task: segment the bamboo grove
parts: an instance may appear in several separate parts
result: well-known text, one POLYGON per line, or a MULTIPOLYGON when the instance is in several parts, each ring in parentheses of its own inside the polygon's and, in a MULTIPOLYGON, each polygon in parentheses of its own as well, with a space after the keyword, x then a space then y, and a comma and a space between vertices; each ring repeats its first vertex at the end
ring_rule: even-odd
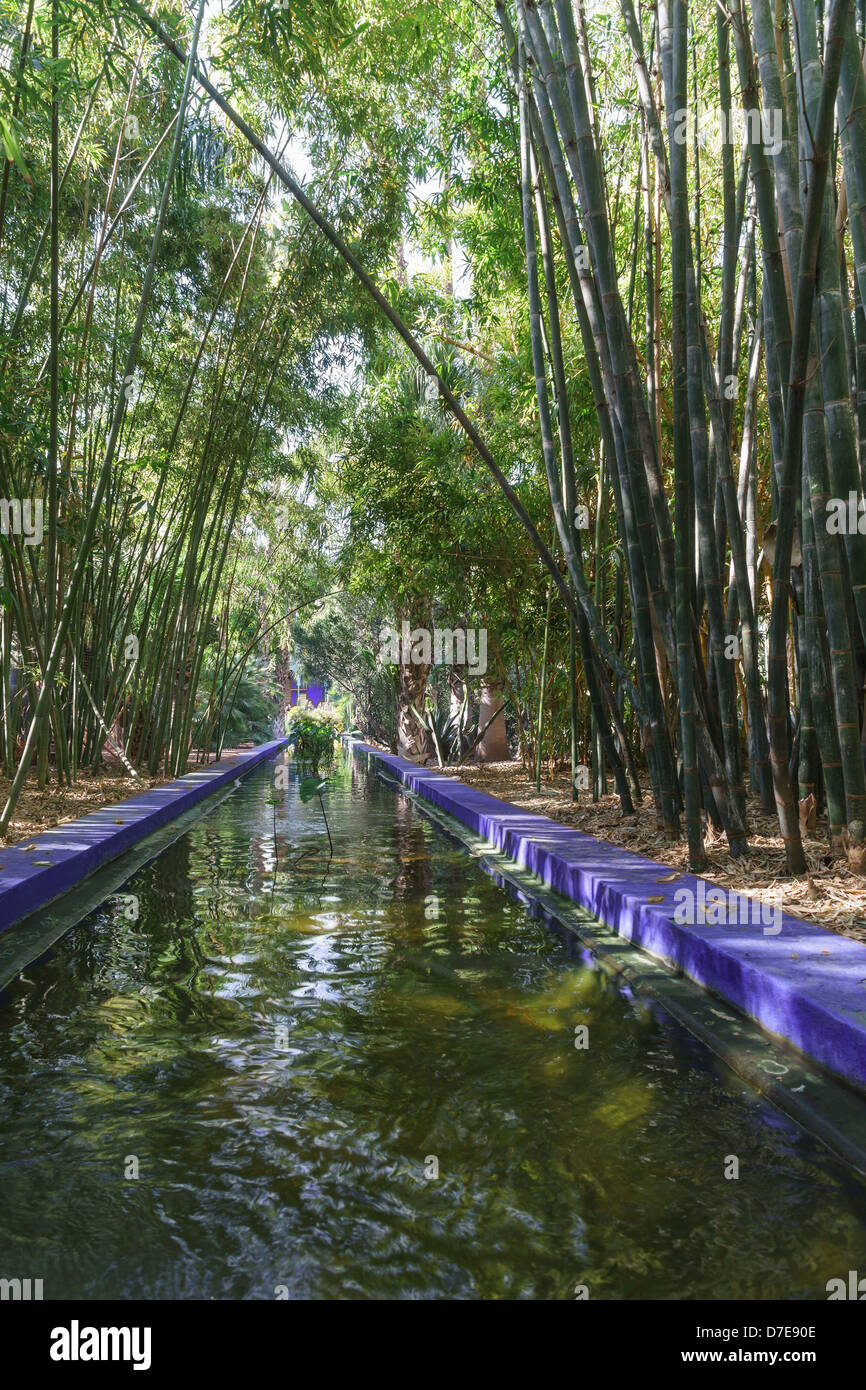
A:
MULTIPOLYGON (((44 503, 44 545, 4 526, 0 672, 0 760, 13 785, 0 825, 5 830, 27 772, 70 779, 108 745, 134 768, 182 770, 194 746, 209 751, 247 660, 302 594, 274 581, 274 553, 250 545, 250 495, 258 488, 273 504, 292 465, 280 440, 319 429, 320 493, 333 483, 328 450, 340 448, 341 416, 316 391, 323 355, 356 330, 367 348, 385 328, 433 387, 462 440, 461 466, 483 509, 493 488, 510 517, 512 551, 528 555, 547 586, 537 619, 541 694, 534 751, 538 772, 550 631, 568 634, 572 765, 576 759, 575 685, 584 691, 595 764, 608 772, 626 814, 648 789, 666 837, 686 836, 693 868, 703 867, 706 825, 725 833, 733 856, 748 855, 750 803, 777 815, 790 873, 805 872, 804 831, 823 813, 832 849, 866 873, 866 94, 863 0, 581 0, 275 5, 236 0, 221 29, 223 72, 201 53, 203 8, 31 3, 4 27, 0 251, 3 261, 1 493, 44 503), (462 237, 479 284, 464 322, 445 304, 436 331, 473 370, 450 370, 399 271, 414 167, 444 175, 446 238, 462 237), (291 172, 290 129, 318 122, 367 148, 359 171, 336 168, 311 191, 291 172), (532 398, 530 435, 514 442, 501 386, 511 359, 525 360, 532 398), (351 199, 362 175, 380 203, 363 227, 351 199), (374 101, 378 68, 389 72, 397 115, 374 101), (517 284, 522 314, 505 313, 496 284, 517 284), (234 630, 239 592, 253 618, 234 630)), ((511 688, 516 664, 503 656, 500 677, 511 688)))
MULTIPOLYGON (((790 872, 805 871, 799 808, 826 799, 830 837, 857 870, 866 868, 866 772, 864 768, 864 544, 857 524, 840 534, 830 529, 829 501, 861 496, 862 257, 863 209, 858 153, 864 149, 863 66, 855 13, 841 0, 820 16, 811 4, 772 14, 767 0, 714 15, 718 89, 711 95, 722 122, 722 229, 715 342, 700 297, 708 272, 700 242, 700 145, 688 163, 689 93, 697 46, 685 4, 659 5, 639 18, 629 0, 620 4, 640 101, 644 215, 636 208, 628 305, 613 244, 596 86, 583 8, 566 0, 536 5, 496 6, 519 109, 520 181, 533 363, 544 464, 564 576, 467 413, 440 375, 439 391, 512 503, 573 616, 596 729, 626 811, 640 788, 628 786, 624 726, 609 676, 638 716, 641 744, 664 832, 675 838, 684 819, 692 865, 703 865, 701 810, 725 830, 733 855, 748 853, 746 785, 777 811, 790 872), (560 323, 566 310, 577 317, 599 421, 602 456, 626 561, 634 638, 632 672, 608 640, 583 567, 560 323), (772 553, 771 614, 763 654, 756 617, 759 585, 755 529, 758 462, 748 420, 763 387, 771 422, 770 507, 763 556, 772 553), (671 252, 670 368, 661 382, 657 281, 663 218, 671 252), (645 266, 641 352, 633 294, 642 220, 645 266), (736 65, 745 136, 735 168, 732 60, 736 65), (661 424, 666 404, 672 421, 673 486, 667 486, 661 424), (570 294, 562 305, 555 265, 554 228, 570 294), (742 422, 732 409, 745 373, 747 400, 742 422), (748 289, 754 313, 743 330, 748 289)), ((327 224, 308 209, 391 320, 427 373, 437 375, 429 357, 327 224)))
MULTIPOLYGON (((51 6, 41 12, 30 2, 19 30, 7 29, 4 136, 7 154, 0 193, 0 252, 3 256, 1 487, 4 497, 0 631, 0 763, 13 784, 0 823, 7 826, 28 770, 70 784, 83 768, 97 768, 106 749, 134 775, 183 772, 193 749, 216 750, 248 664, 288 614, 267 551, 247 545, 251 514, 265 498, 259 525, 274 530, 274 498, 263 482, 281 462, 278 440, 305 415, 310 387, 310 343, 293 327, 299 306, 311 300, 307 328, 326 334, 334 313, 322 251, 299 227, 297 242, 276 249, 272 237, 273 179, 227 145, 192 87, 192 68, 148 62, 141 36, 129 51, 112 9, 51 6)), ((194 54, 201 11, 191 29, 194 54)))
MULTIPOLYGON (((624 299, 610 231, 609 195, 600 147, 594 73, 582 8, 567 4, 529 5, 498 10, 520 103, 523 212, 540 424, 558 535, 577 593, 585 592, 574 509, 567 395, 562 388, 556 283, 549 250, 551 222, 557 226, 590 373, 619 531, 627 557, 643 745, 663 823, 675 835, 682 812, 693 866, 702 865, 701 808, 725 829, 733 854, 747 852, 746 785, 770 808, 774 797, 790 872, 805 870, 798 806, 825 795, 830 833, 859 871, 866 865, 863 713, 866 543, 856 524, 841 534, 830 525, 829 500, 863 496, 863 399, 863 66, 854 10, 843 0, 817 12, 813 3, 771 9, 766 0, 715 13, 718 88, 710 98, 721 119, 722 244, 708 267, 703 258, 699 140, 689 169, 689 124, 697 122, 695 71, 697 37, 684 3, 661 4, 639 18, 629 0, 620 4, 640 102, 644 207, 636 210, 633 258, 644 252, 645 313, 624 299), (764 552, 773 554, 770 613, 763 661, 755 611, 759 585, 755 524, 759 463, 767 472, 771 494, 764 552), (659 372, 657 253, 662 218, 670 235, 670 370, 667 402, 659 372), (758 461, 749 425, 761 390, 769 412, 771 458, 758 461), (671 421, 673 508, 668 503, 660 420, 667 403, 671 421), (712 331, 701 288, 710 275, 719 283, 712 331), (743 114, 741 152, 730 137, 736 86, 743 114), (751 341, 743 325, 751 271, 751 341), (741 419, 732 408, 743 384, 747 400, 741 419), (558 457, 551 423, 550 396, 556 403, 558 457)), ((581 635, 585 667, 605 657, 581 635)))

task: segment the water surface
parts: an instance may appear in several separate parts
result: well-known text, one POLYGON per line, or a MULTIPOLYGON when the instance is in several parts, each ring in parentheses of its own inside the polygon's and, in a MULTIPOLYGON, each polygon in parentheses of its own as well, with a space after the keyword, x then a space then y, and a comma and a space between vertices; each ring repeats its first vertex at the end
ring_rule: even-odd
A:
POLYGON ((319 804, 300 805, 296 778, 273 806, 273 764, 261 768, 123 888, 138 899, 137 921, 127 900, 115 900, 93 913, 0 995, 0 1277, 43 1278, 45 1298, 573 1298, 580 1284, 595 1298, 826 1298, 826 1281, 866 1267, 866 1187, 853 1173, 755 1094, 659 1009, 618 990, 581 949, 571 948, 529 914, 407 800, 348 762, 337 771, 327 798, 335 851, 330 863, 319 804), (589 1026, 589 1049, 575 1048, 577 1026, 589 1026), (732 1154, 739 1159, 739 1180, 724 1178, 732 1154))

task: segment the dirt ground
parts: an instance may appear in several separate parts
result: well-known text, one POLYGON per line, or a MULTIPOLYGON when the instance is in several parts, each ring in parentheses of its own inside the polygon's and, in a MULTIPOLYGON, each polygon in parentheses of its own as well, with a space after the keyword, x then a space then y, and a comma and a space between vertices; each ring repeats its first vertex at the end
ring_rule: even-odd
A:
MULTIPOLYGON (((759 802, 749 800, 751 859, 747 864, 732 860, 724 836, 716 836, 710 826, 705 839, 709 864, 704 876, 723 888, 755 896, 791 914, 866 943, 866 878, 851 873, 844 861, 832 856, 820 821, 814 836, 803 841, 810 872, 798 878, 786 876, 784 851, 776 818, 762 813, 759 802)), ((573 802, 569 776, 542 780, 540 793, 536 793, 534 781, 517 762, 504 762, 442 769, 445 773, 512 804, 543 815, 591 835, 642 854, 680 871, 688 870, 686 841, 668 842, 658 830, 650 794, 647 789, 634 817, 622 817, 618 797, 612 794, 593 804, 590 793, 580 793, 578 802, 573 802)))
MULTIPOLYGON (((0 844, 9 846, 31 838, 60 824, 64 824, 137 795, 175 779, 162 776, 152 778, 142 775, 140 780, 131 777, 121 765, 105 763, 98 775, 82 774, 71 787, 58 785, 52 780, 42 793, 37 789, 35 776, 28 777, 5 838, 0 839, 0 844)), ((10 784, 8 779, 0 776, 0 805, 6 802, 10 784)), ((230 757, 246 749, 223 749, 222 758, 230 757)), ((196 762, 189 762, 187 770, 194 770, 196 762)))

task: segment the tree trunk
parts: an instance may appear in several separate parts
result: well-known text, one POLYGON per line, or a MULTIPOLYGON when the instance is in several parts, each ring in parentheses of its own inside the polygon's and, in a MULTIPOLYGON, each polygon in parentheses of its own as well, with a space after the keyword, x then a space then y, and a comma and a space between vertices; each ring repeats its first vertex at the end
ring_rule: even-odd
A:
MULTIPOLYGON (((509 758, 504 709, 492 722, 478 745, 475 754, 475 760, 479 762, 488 762, 503 761, 509 758)), ((478 723, 480 729, 503 703, 503 688, 501 680, 481 683, 478 723)))

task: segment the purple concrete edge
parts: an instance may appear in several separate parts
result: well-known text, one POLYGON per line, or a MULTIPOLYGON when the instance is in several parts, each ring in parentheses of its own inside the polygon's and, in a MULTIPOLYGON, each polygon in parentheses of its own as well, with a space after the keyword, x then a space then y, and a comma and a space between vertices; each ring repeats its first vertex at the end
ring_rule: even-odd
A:
MULTIPOLYGON (((379 760, 407 787, 446 811, 549 886, 595 914, 619 934, 678 968, 699 984, 710 989, 773 1034, 783 1038, 830 1071, 861 1087, 866 1087, 866 945, 782 912, 769 929, 761 924, 690 925, 674 921, 675 894, 684 889, 698 895, 716 886, 685 872, 669 883, 658 882, 674 872, 669 867, 504 802, 449 777, 353 740, 351 750, 379 760)), ((731 895, 752 916, 753 898, 731 895)))
POLYGON ((118 856, 225 785, 232 782, 286 745, 283 737, 214 764, 207 765, 172 782, 48 830, 20 844, 0 850, 0 933, 77 885, 98 868, 118 856), (34 851, 25 854, 22 844, 35 844, 34 851))

